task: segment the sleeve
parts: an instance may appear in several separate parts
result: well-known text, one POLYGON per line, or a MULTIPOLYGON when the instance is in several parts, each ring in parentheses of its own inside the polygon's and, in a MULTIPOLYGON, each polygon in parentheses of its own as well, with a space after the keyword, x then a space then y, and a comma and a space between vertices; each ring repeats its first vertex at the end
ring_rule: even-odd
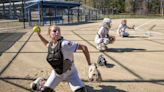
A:
POLYGON ((76 52, 77 48, 78 50, 79 44, 76 42, 70 41, 66 41, 66 40, 62 42, 62 48, 65 50, 72 52, 76 52))

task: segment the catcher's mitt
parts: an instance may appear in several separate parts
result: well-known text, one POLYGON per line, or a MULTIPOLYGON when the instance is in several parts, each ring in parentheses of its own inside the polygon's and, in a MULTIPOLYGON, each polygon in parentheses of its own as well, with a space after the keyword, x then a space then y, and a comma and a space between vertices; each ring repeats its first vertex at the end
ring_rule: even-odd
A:
POLYGON ((116 40, 115 37, 116 36, 111 36, 110 34, 109 39, 109 44, 111 44, 116 40))
POLYGON ((135 25, 134 26, 133 24, 132 29, 135 29, 135 25))
POLYGON ((135 25, 134 25, 129 29, 134 29, 132 30, 136 31, 135 25))
POLYGON ((89 66, 89 76, 88 74, 89 81, 94 82, 101 82, 102 80, 101 74, 100 73, 98 69, 97 68, 96 64, 95 63, 89 66))

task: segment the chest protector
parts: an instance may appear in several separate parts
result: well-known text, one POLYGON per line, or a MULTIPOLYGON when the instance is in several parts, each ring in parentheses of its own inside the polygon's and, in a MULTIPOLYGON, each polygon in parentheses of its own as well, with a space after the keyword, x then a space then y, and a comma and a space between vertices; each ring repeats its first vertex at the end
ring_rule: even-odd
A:
POLYGON ((62 40, 64 39, 59 39, 57 44, 55 48, 52 48, 53 43, 51 41, 48 47, 48 51, 47 60, 48 62, 56 72, 58 74, 62 74, 63 72, 63 60, 64 62, 63 54, 61 48, 62 40))

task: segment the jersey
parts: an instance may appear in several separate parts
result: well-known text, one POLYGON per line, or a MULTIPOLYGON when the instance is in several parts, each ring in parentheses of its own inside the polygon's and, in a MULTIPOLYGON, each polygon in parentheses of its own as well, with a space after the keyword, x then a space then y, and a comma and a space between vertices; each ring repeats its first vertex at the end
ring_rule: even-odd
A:
POLYGON ((125 32, 126 28, 127 28, 129 27, 125 24, 126 25, 120 24, 117 30, 117 32, 125 32))
POLYGON ((62 51, 64 58, 64 59, 68 59, 72 61, 74 61, 73 53, 76 52, 77 48, 78 50, 79 44, 78 43, 71 41, 65 40, 65 38, 62 42, 62 51))
MULTIPOLYGON (((51 74, 46 82, 44 86, 54 89, 61 81, 67 81, 71 88, 73 92, 78 89, 85 86, 84 85, 84 84, 80 79, 78 75, 77 69, 76 68, 74 64, 74 62, 71 67, 71 69, 60 75, 55 72, 57 71, 52 70, 51 74)), ((74 61, 74 57, 73 53, 77 51, 76 50, 79 48, 79 44, 75 42, 71 41, 70 41, 63 39, 61 45, 61 50, 63 54, 63 59, 68 59, 72 61, 74 61)), ((54 46, 52 46, 54 49, 55 45, 57 44, 54 44, 54 46)), ((50 45, 50 41, 48 45, 48 46, 50 45)))
POLYGON ((103 38, 107 38, 108 37, 109 29, 104 27, 100 27, 99 31, 98 32, 95 37, 95 43, 100 43, 100 41, 99 40, 103 38))

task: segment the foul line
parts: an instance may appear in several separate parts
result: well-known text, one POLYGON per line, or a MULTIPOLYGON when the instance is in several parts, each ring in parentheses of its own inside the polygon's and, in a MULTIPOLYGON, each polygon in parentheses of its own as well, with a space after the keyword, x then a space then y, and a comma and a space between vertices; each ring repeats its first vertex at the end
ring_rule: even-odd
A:
POLYGON ((153 19, 155 20, 148 21, 142 24, 135 28, 135 30, 139 30, 138 29, 146 24, 150 24, 148 23, 155 21, 157 19, 153 19))

